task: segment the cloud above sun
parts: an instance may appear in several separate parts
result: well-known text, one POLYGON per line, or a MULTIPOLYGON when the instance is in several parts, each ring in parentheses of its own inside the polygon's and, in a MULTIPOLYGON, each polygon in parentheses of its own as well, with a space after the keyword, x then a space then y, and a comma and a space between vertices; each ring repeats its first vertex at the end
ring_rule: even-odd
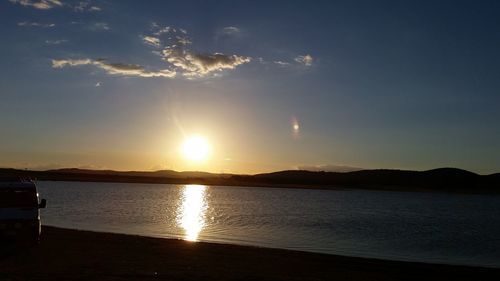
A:
POLYGON ((17 25, 23 27, 35 27, 48 28, 55 27, 55 24, 53 23, 43 23, 33 22, 29 22, 23 21, 25 22, 18 22, 17 25))
POLYGON ((178 75, 188 78, 206 78, 226 70, 232 70, 241 65, 251 61, 251 57, 239 55, 226 55, 222 53, 203 53, 194 51, 190 49, 192 43, 187 34, 187 30, 169 27, 160 27, 157 25, 153 25, 153 33, 141 36, 143 42, 147 45, 156 49, 155 52, 165 64, 165 68, 158 70, 146 70, 146 67, 134 64, 126 63, 111 63, 104 59, 76 58, 78 59, 52 59, 52 68, 59 68, 79 66, 93 66, 104 70, 107 74, 116 75, 142 77, 155 77, 172 78, 178 75))
POLYGON ((51 9, 56 7, 60 7, 64 5, 63 4, 62 2, 58 0, 42 0, 38 1, 24 0, 8 0, 12 3, 21 5, 27 7, 31 7, 36 9, 45 10, 51 9))
MULTIPOLYGON (((185 29, 168 26, 161 26, 157 23, 153 23, 149 32, 139 36, 144 44, 155 49, 151 52, 157 55, 159 66, 153 67, 139 65, 132 62, 111 62, 106 59, 95 59, 88 56, 52 59, 52 68, 59 68, 89 66, 99 68, 107 74, 135 77, 160 77, 167 78, 182 77, 190 79, 217 77, 234 70, 239 67, 254 61, 258 64, 271 65, 282 68, 291 68, 299 66, 308 67, 313 65, 313 57, 308 54, 286 58, 266 60, 260 57, 255 58, 242 54, 230 54, 219 52, 207 52, 195 48, 190 37, 185 29)), ((77 1, 68 3, 64 0, 7 0, 13 4, 40 10, 47 10, 55 8, 63 8, 70 11, 79 13, 86 12, 98 12, 103 10, 90 0, 77 1)), ((214 40, 224 37, 240 40, 244 37, 241 28, 234 26, 225 26, 214 31, 215 35, 214 40)), ((113 32, 108 22, 98 21, 96 22, 86 23, 86 30, 94 32, 113 32)), ((23 21, 16 24, 21 27, 54 28, 57 24, 23 21)), ((67 38, 57 40, 45 40, 46 45, 59 45, 68 42, 67 38)))
POLYGON ((48 45, 58 45, 63 44, 68 42, 68 40, 64 39, 58 39, 56 40, 47 40, 44 42, 48 45))
POLYGON ((111 29, 108 23, 104 22, 97 22, 88 26, 87 28, 92 31, 107 31, 111 30, 111 29))
POLYGON ((142 36, 143 42, 147 44, 151 45, 155 47, 160 47, 160 42, 159 38, 156 38, 152 36, 142 36))
POLYGON ((227 26, 229 27, 225 27, 222 29, 222 33, 226 35, 232 35, 237 34, 241 32, 239 28, 232 26, 227 26))
POLYGON ((77 12, 98 12, 102 10, 100 7, 93 5, 92 5, 90 1, 81 1, 74 5, 73 10, 77 12))
POLYGON ((97 12, 103 10, 97 6, 92 4, 90 0, 80 1, 73 5, 71 4, 66 4, 59 0, 40 0, 36 1, 30 0, 9 0, 11 3, 40 10, 47 10, 55 8, 63 7, 72 8, 76 12, 97 12))
MULTIPOLYGON (((190 47, 192 43, 185 30, 178 30, 174 28, 169 28, 168 31, 160 32, 161 33, 156 32, 155 34, 166 37, 166 42, 157 46, 162 49, 160 55, 162 59, 170 64, 185 77, 205 77, 224 70, 230 70, 234 69, 238 66, 247 63, 251 61, 251 57, 239 55, 226 55, 222 53, 204 53, 192 51, 190 47)), ((157 38, 159 43, 164 41, 157 38)))
POLYGON ((95 66, 103 70, 107 73, 113 75, 131 76, 144 77, 166 77, 170 78, 174 77, 176 73, 167 69, 156 71, 150 71, 139 65, 132 64, 114 63, 109 62, 103 59, 85 59, 72 59, 52 60, 52 68, 62 68, 68 66, 75 66, 90 65, 95 66))
MULTIPOLYGON (((155 54, 160 66, 152 67, 135 64, 131 62, 111 62, 106 59, 94 59, 86 57, 52 59, 52 68, 60 68, 84 66, 91 66, 104 70, 105 74, 148 78, 154 77, 169 78, 182 77, 189 79, 212 78, 231 71, 254 60, 254 58, 241 54, 225 54, 221 52, 208 52, 198 51, 193 45, 193 41, 185 29, 168 26, 163 26, 153 23, 149 32, 139 35, 140 40, 149 48, 154 48, 151 52, 155 54)), ((273 65, 280 67, 290 67, 300 65, 308 67, 314 63, 311 54, 297 56, 286 61, 280 60, 271 61, 273 65)), ((111 29, 107 23, 94 23, 90 31, 110 31, 111 29)), ((222 29, 224 34, 230 35, 240 33, 240 28, 229 26, 222 29)), ((257 63, 270 64, 261 58, 256 58, 257 63)), ((221 32, 220 28, 217 32, 221 32)))
POLYGON ((311 55, 307 54, 305 55, 301 55, 297 56, 294 60, 299 63, 304 65, 305 66, 312 66, 313 62, 313 59, 311 55))

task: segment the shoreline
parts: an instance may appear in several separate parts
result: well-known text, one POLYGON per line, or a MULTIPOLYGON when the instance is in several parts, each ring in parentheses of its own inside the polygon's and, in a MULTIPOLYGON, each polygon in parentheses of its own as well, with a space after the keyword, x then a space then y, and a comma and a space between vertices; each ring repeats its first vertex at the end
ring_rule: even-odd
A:
POLYGON ((488 175, 479 175, 468 171, 452 168, 443 168, 425 171, 387 170, 382 169, 376 170, 364 170, 349 172, 317 172, 301 170, 291 170, 262 174, 248 175, 226 174, 218 174, 199 172, 153 171, 149 172, 141 171, 84 170, 80 169, 67 169, 40 171, 23 170, 6 168, 0 168, 0 178, 11 179, 30 179, 46 181, 110 182, 119 183, 181 184, 199 184, 215 186, 252 186, 280 188, 322 189, 327 190, 350 189, 393 191, 428 192, 474 194, 500 194, 498 187, 500 183, 500 173, 488 175))
POLYGON ((66 229, 48 226, 42 226, 42 242, 36 247, 20 252, 1 253, 0 262, 0 280, 229 280, 420 280, 500 280, 500 269, 492 268, 456 265, 436 264, 340 256, 299 251, 203 242, 190 242, 177 239, 155 238, 143 236, 66 229))
POLYGON ((191 243, 197 243, 217 245, 226 245, 237 246, 260 249, 265 249, 283 251, 288 251, 309 254, 315 254, 349 258, 372 260, 384 262, 392 262, 413 263, 433 265, 455 266, 459 266, 474 268, 481 268, 499 270, 500 272, 500 263, 498 266, 477 264, 454 263, 422 261, 409 259, 404 259, 403 257, 399 257, 369 256, 358 256, 339 253, 335 253, 316 251, 311 251, 295 249, 263 246, 248 244, 240 244, 228 242, 214 241, 198 240, 193 242, 186 240, 181 237, 171 237, 159 235, 158 236, 145 234, 131 233, 127 233, 110 230, 97 230, 81 228, 75 228, 63 226, 51 225, 44 224, 42 228, 51 228, 75 231, 89 232, 99 234, 112 234, 129 236, 141 238, 145 238, 162 239, 176 241, 185 241, 191 243))
POLYGON ((106 181, 84 180, 69 180, 47 179, 38 179, 34 182, 71 182, 90 183, 129 184, 173 185, 203 185, 211 187, 221 187, 262 188, 285 189, 298 189, 313 190, 336 191, 363 191, 386 192, 423 193, 450 194, 476 195, 499 196, 500 192, 485 192, 463 191, 458 192, 454 191, 449 191, 437 190, 422 188, 395 188, 380 186, 375 187, 371 186, 354 187, 352 186, 324 185, 303 185, 295 184, 297 185, 289 184, 261 184, 257 185, 243 184, 217 184, 194 182, 174 182, 170 183, 158 182, 151 182, 143 181, 145 182, 125 181, 106 181))

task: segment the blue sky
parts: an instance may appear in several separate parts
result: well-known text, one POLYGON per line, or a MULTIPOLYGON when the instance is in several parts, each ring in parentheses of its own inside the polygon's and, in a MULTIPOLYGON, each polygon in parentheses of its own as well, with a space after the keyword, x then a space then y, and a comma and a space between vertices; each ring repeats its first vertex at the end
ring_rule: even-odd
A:
POLYGON ((0 131, 0 166, 39 169, 63 167, 81 167, 124 170, 166 169, 250 173, 299 168, 336 170, 343 167, 416 169, 422 170, 446 166, 458 167, 486 174, 500 171, 500 70, 500 25, 499 20, 500 4, 495 1, 244 1, 51 1, 5 0, 0 3, 0 57, 0 131), (202 135, 212 146, 211 156, 202 163, 190 163, 179 154, 179 148, 190 135, 202 135))

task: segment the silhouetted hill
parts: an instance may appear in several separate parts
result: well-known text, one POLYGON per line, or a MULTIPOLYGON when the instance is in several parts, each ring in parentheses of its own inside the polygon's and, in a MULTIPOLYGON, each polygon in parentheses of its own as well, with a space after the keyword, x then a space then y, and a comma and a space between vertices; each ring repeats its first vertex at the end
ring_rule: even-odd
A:
POLYGON ((363 170, 348 172, 317 172, 301 170, 291 170, 251 175, 218 174, 202 172, 181 172, 166 170, 149 172, 141 171, 121 171, 77 169, 63 169, 43 171, 37 171, 10 169, 0 169, 0 178, 29 178, 41 180, 76 181, 117 182, 161 183, 184 184, 197 184, 243 186, 256 186, 329 189, 348 188, 355 188, 379 190, 424 191, 475 193, 500 193, 500 173, 489 175, 480 175, 464 170, 453 168, 440 168, 426 171, 392 170, 385 169, 371 170, 363 170))
POLYGON ((441 168, 425 171, 389 170, 385 169, 371 170, 364 170, 341 173, 337 172, 286 171, 262 174, 258 174, 253 176, 232 176, 239 181, 247 182, 255 184, 263 183, 267 183, 283 185, 296 185, 331 186, 372 189, 397 190, 421 190, 451 192, 492 193, 500 193, 500 174, 495 174, 487 176, 483 176, 464 170, 453 168, 441 168))
POLYGON ((58 169, 45 171, 51 173, 66 173, 88 175, 97 175, 120 176, 126 176, 149 177, 155 177, 178 178, 198 178, 202 177, 206 178, 219 177, 226 175, 224 174, 217 174, 205 172, 191 171, 179 172, 171 170, 145 171, 125 171, 103 170, 96 170, 73 168, 66 168, 62 169, 58 169))

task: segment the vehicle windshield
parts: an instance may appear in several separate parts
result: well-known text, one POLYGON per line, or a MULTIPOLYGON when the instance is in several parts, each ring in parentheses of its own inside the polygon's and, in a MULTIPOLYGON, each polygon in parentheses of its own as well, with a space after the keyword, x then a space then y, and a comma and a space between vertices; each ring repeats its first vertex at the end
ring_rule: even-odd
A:
POLYGON ((33 207, 37 206, 37 200, 36 193, 31 190, 0 190, 0 208, 4 208, 27 207, 33 207))

